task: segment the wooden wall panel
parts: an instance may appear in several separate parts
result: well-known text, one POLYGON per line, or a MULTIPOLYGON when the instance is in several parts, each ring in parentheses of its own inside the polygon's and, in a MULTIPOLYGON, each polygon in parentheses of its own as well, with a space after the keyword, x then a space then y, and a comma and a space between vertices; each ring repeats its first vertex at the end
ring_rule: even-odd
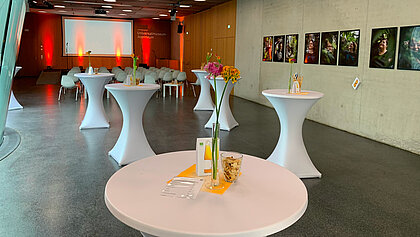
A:
MULTIPOLYGON (((52 14, 26 13, 24 26, 17 65, 22 65, 23 69, 19 73, 20 76, 32 76, 37 77, 42 70, 46 69, 48 65, 55 69, 67 69, 81 65, 85 69, 88 65, 88 61, 87 57, 67 57, 63 56, 61 20, 61 16, 52 14)), ((140 62, 144 62, 145 54, 145 49, 148 48, 148 63, 151 67, 156 65, 156 59, 170 59, 171 51, 171 26, 169 21, 153 21, 149 19, 135 19, 133 28, 134 30, 133 35, 134 53, 140 57, 140 62), (146 26, 147 32, 154 33, 147 43, 142 36, 137 34, 139 28, 146 26), (144 47, 145 42, 151 46, 144 47)), ((110 69, 118 64, 116 57, 91 57, 91 63, 93 67, 99 67, 104 66, 110 69)), ((121 57, 120 62, 121 67, 132 66, 132 59, 129 57, 121 57)))
POLYGON ((236 0, 233 0, 200 13, 185 17, 184 22, 185 30, 188 34, 185 33, 184 44, 184 58, 183 69, 187 74, 187 78, 190 82, 196 80, 195 74, 191 73, 191 69, 199 69, 206 59, 206 53, 213 49, 214 54, 216 54, 222 57, 222 64, 227 65, 234 65, 235 59, 235 41, 236 19, 236 0), (230 24, 230 28, 226 27, 230 24))

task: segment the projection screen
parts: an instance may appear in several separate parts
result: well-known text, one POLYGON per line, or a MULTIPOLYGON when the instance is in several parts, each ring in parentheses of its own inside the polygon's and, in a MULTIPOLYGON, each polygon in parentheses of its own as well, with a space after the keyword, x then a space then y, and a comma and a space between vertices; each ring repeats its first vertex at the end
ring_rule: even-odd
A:
POLYGON ((90 50, 92 55, 97 56, 130 56, 133 51, 133 39, 132 35, 133 29, 133 23, 131 20, 84 18, 80 17, 62 17, 63 45, 63 56, 81 56, 90 50))

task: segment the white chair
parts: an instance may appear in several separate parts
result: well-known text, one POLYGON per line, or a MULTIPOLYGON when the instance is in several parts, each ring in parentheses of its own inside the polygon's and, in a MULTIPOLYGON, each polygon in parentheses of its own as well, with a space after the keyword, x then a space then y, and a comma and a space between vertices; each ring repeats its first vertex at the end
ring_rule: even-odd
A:
POLYGON ((125 71, 121 71, 116 75, 116 79, 117 81, 122 83, 123 82, 127 79, 127 73, 123 72, 125 71))
POLYGON ((121 70, 121 68, 117 67, 113 67, 111 71, 114 75, 117 70, 121 70))
POLYGON ((157 79, 154 74, 149 74, 145 76, 144 83, 147 84, 156 84, 157 79))
POLYGON ((163 70, 160 70, 159 75, 158 73, 158 78, 161 79, 163 79, 164 76, 167 71, 163 70))
POLYGON ((180 71, 176 70, 172 73, 172 76, 174 80, 177 79, 178 75, 179 75, 180 71))
POLYGON ((128 74, 128 75, 132 74, 133 70, 134 69, 130 67, 126 67, 124 70, 124 72, 128 74))
POLYGON ((109 73, 108 69, 105 67, 100 67, 98 71, 100 73, 109 73))
POLYGON ((79 86, 74 82, 72 77, 71 76, 63 75, 61 79, 61 86, 59 90, 59 94, 58 98, 59 102, 61 98, 61 94, 63 90, 70 89, 76 89, 76 95, 75 100, 77 101, 78 96, 79 92, 79 86))
POLYGON ((176 79, 178 81, 176 82, 181 82, 183 84, 182 87, 182 96, 184 96, 184 87, 186 87, 188 82, 187 79, 186 72, 179 72, 179 73, 176 79))

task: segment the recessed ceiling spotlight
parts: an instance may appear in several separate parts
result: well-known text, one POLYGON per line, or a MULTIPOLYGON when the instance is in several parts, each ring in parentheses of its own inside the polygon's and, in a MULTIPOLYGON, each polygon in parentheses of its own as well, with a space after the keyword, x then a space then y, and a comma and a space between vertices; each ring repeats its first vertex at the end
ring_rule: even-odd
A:
POLYGON ((37 4, 37 1, 31 1, 35 4, 37 4))
POLYGON ((193 1, 200 2, 205 2, 207 0, 195 0, 193 1))
POLYGON ((116 2, 116 0, 104 0, 104 2, 116 2))
POLYGON ((125 9, 121 11, 125 12, 132 12, 132 10, 130 9, 125 9))
POLYGON ((128 14, 122 13, 118 15, 125 16, 128 14))
POLYGON ((104 6, 101 7, 104 8, 109 8, 110 9, 114 7, 108 5, 104 5, 104 6))
POLYGON ((106 13, 109 13, 111 11, 107 10, 106 9, 106 13))
POLYGON ((151 19, 158 20, 161 18, 155 17, 151 19))
POLYGON ((167 17, 169 15, 165 14, 159 14, 160 17, 167 17))
MULTIPOLYGON (((168 12, 171 12, 173 10, 168 10, 168 12)), ((176 9, 175 12, 178 12, 176 9)))
POLYGON ((37 12, 43 13, 46 13, 46 11, 43 11, 41 10, 37 12))
POLYGON ((65 6, 61 5, 54 5, 55 8, 65 8, 65 6))
POLYGON ((184 8, 188 8, 192 6, 190 5, 180 5, 179 7, 184 8))

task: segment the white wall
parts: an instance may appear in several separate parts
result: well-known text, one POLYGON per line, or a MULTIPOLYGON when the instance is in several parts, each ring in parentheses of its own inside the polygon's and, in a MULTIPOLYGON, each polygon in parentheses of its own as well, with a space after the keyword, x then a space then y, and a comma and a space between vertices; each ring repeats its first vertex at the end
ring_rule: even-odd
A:
POLYGON ((247 99, 272 107, 266 98, 261 94, 262 90, 276 88, 287 88, 290 67, 289 63, 262 62, 262 36, 299 33, 299 42, 298 63, 294 65, 294 71, 304 73, 303 89, 320 91, 326 94, 310 111, 306 118, 420 154, 420 71, 406 71, 394 69, 369 69, 370 40, 372 28, 395 27, 420 24, 419 12, 420 0, 352 0, 237 0, 237 28, 235 64, 241 71, 241 75, 244 79, 235 87, 235 95, 247 99), (304 50, 304 33, 350 30, 360 29, 359 67, 352 67, 303 64, 304 50), (353 90, 351 84, 356 76, 363 81, 358 90, 353 90))

